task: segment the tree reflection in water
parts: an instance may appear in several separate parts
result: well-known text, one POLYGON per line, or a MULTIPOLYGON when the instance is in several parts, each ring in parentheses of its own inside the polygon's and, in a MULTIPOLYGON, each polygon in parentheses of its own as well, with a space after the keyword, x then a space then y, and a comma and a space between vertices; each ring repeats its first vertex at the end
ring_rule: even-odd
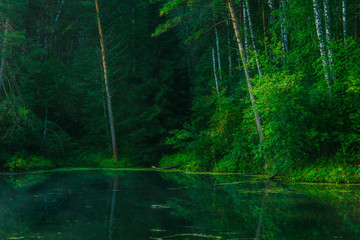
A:
POLYGON ((171 172, 119 171, 74 171, 31 175, 5 176, 0 177, 0 239, 32 239, 36 238, 65 240, 120 239, 244 239, 330 239, 334 238, 351 239, 360 239, 360 213, 358 203, 360 199, 359 186, 306 185, 281 183, 265 181, 257 177, 247 177, 240 175, 199 175, 171 172))

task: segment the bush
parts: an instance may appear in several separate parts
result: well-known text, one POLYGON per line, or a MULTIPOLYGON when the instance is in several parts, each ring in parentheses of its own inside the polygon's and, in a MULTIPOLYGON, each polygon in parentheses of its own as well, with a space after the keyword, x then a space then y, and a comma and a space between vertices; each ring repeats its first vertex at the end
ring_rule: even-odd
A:
POLYGON ((179 169, 182 169, 192 171, 196 171, 200 170, 200 164, 195 154, 191 153, 178 153, 173 155, 167 156, 162 158, 159 163, 161 168, 162 167, 173 167, 171 166, 179 167, 179 169))
POLYGON ((54 168, 55 166, 51 161, 41 156, 37 156, 33 155, 28 157, 26 157, 23 151, 22 153, 18 153, 14 155, 6 165, 9 169, 10 171, 23 170, 45 170, 54 168))

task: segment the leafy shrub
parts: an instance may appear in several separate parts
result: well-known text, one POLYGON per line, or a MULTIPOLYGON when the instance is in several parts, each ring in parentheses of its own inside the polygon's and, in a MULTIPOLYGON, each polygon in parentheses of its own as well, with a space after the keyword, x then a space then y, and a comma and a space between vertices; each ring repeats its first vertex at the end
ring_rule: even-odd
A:
POLYGON ((196 171, 200 170, 199 160, 198 159, 194 153, 179 153, 168 156, 162 158, 159 163, 161 168, 162 167, 173 167, 171 166, 179 167, 179 169, 186 169, 192 171, 196 171))
POLYGON ((13 156, 7 164, 7 168, 8 167, 10 171, 23 170, 42 170, 51 169, 55 167, 55 165, 49 160, 41 156, 37 156, 33 155, 28 157, 25 156, 24 152, 20 153, 18 153, 13 156))
POLYGON ((111 153, 99 148, 91 147, 81 147, 71 152, 71 154, 66 160, 60 159, 57 163, 58 167, 90 167, 98 168, 96 167, 105 168, 111 168, 128 167, 132 166, 130 162, 125 158, 120 158, 119 161, 114 161, 111 153))

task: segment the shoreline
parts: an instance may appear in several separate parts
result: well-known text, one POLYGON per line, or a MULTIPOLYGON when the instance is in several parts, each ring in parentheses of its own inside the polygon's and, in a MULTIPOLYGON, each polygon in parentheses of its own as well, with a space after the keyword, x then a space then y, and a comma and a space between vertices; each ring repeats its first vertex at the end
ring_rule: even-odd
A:
POLYGON ((136 168, 132 167, 126 168, 123 167, 119 168, 109 168, 93 167, 89 168, 79 167, 74 167, 70 168, 57 168, 46 170, 34 170, 26 171, 10 172, 8 171, 0 172, 0 176, 11 176, 31 174, 55 173, 60 172, 68 172, 91 171, 132 171, 155 172, 164 172, 175 173, 175 172, 193 175, 240 175, 244 176, 260 178, 264 181, 268 181, 281 182, 290 184, 313 185, 329 185, 354 186, 360 186, 360 182, 351 183, 339 182, 325 182, 297 181, 294 180, 289 177, 281 175, 276 176, 274 179, 270 179, 271 175, 267 174, 250 174, 235 172, 220 172, 200 171, 198 172, 194 171, 190 171, 179 169, 165 169, 143 168, 136 168))

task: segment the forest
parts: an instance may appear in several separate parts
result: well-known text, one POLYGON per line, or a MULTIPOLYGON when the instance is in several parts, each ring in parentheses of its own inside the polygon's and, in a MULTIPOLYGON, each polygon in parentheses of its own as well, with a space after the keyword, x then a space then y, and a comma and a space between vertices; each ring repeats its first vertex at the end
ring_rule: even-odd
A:
POLYGON ((235 172, 251 174, 283 175, 295 181, 338 182, 354 183, 360 181, 360 69, 359 26, 360 0, 140 0, 136 1, 126 0, 1 0, 0 8, 0 171, 21 171, 70 167, 136 167, 177 168, 189 171, 235 172))

